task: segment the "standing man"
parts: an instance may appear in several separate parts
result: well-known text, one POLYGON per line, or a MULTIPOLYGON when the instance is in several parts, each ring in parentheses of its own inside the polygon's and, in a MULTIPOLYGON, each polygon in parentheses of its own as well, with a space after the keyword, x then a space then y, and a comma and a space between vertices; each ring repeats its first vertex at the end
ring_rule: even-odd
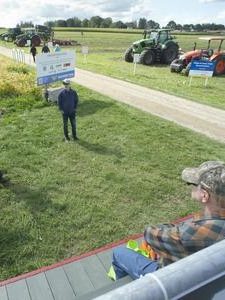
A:
POLYGON ((213 244, 224 239, 225 217, 225 163, 221 161, 208 161, 195 168, 187 168, 183 170, 182 175, 183 180, 192 187, 191 194, 192 198, 199 202, 202 208, 201 214, 195 216, 193 220, 178 224, 163 224, 154 226, 150 226, 145 229, 144 236, 145 241, 154 251, 160 258, 160 260, 151 260, 136 252, 127 248, 123 247, 116 248, 113 253, 113 260, 109 275, 114 280, 124 277, 128 274, 134 279, 144 275, 155 271, 159 268, 179 260, 213 244))
POLYGON ((32 54, 33 60, 35 63, 35 57, 37 54, 37 50, 35 46, 35 45, 32 44, 32 46, 30 50, 31 55, 32 54))
POLYGON ((42 48, 42 53, 49 53, 50 51, 49 46, 48 48, 48 44, 47 46, 45 42, 42 48))
POLYGON ((63 84, 65 88, 63 91, 61 91, 58 97, 58 105, 59 109, 62 114, 63 120, 64 135, 65 141, 69 141, 70 139, 68 133, 68 120, 69 118, 71 124, 72 130, 72 135, 74 140, 78 140, 78 138, 76 132, 76 111, 78 103, 78 96, 75 90, 72 89, 70 85, 70 80, 68 79, 63 79, 63 84))

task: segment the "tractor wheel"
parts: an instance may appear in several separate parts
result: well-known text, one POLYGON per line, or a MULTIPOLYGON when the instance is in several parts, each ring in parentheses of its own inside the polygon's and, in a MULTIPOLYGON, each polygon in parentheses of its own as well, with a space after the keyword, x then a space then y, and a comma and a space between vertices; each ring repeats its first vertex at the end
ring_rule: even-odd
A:
POLYGON ((39 35, 33 35, 31 39, 31 45, 34 45, 35 47, 40 46, 41 42, 41 39, 39 35))
POLYGON ((133 47, 132 46, 130 47, 125 51, 124 58, 126 62, 133 62, 133 47))
POLYGON ((18 40, 17 39, 16 45, 19 47, 24 47, 25 46, 27 41, 26 38, 22 38, 18 40))
POLYGON ((154 64, 155 60, 155 53, 151 50, 146 49, 146 50, 143 51, 140 56, 140 63, 146 65, 150 65, 154 64))
POLYGON ((216 62, 215 68, 214 71, 214 75, 221 75, 225 74, 225 57, 220 57, 216 62))
POLYGON ((169 47, 163 51, 162 56, 162 62, 166 64, 170 64, 173 60, 177 58, 178 54, 178 50, 177 46, 173 45, 169 45, 171 46, 167 46, 169 47))
POLYGON ((178 58, 178 59, 173 60, 170 65, 170 71, 172 72, 181 73, 184 67, 183 65, 183 61, 182 60, 178 58))

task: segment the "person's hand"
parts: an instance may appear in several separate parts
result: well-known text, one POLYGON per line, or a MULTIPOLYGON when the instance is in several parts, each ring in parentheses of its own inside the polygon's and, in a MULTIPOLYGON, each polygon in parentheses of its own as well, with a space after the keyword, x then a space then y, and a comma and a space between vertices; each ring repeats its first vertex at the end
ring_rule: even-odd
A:
POLYGON ((157 254, 145 240, 144 240, 141 242, 140 249, 145 250, 148 255, 150 259, 155 260, 159 259, 158 258, 158 255, 157 254))

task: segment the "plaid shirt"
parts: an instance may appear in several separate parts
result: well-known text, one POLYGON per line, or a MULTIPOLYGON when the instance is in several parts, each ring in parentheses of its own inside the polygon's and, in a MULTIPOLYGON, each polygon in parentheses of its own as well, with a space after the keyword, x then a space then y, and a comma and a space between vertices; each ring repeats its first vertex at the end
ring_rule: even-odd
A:
POLYGON ((187 256, 194 253, 215 243, 225 238, 225 212, 219 214, 211 216, 197 215, 194 216, 193 220, 188 221, 178 224, 164 224, 156 226, 151 226, 146 228, 144 235, 146 241, 160 257, 160 262, 162 266, 169 264, 187 256))

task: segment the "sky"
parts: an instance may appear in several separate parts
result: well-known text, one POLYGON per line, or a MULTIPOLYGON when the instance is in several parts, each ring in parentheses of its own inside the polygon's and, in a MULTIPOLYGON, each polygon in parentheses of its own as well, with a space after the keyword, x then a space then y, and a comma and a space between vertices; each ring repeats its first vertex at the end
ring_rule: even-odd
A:
POLYGON ((103 18, 110 17, 115 21, 119 20, 126 22, 137 20, 140 18, 144 18, 158 22, 161 26, 165 26, 168 22, 172 20, 179 24, 187 24, 208 23, 225 24, 225 0, 137 0, 55 0, 0 0, 0 27, 14 27, 22 21, 31 21, 35 24, 42 24, 46 21, 61 19, 67 19, 73 17, 77 17, 82 20, 87 17, 89 19, 93 16, 99 16, 103 18))

